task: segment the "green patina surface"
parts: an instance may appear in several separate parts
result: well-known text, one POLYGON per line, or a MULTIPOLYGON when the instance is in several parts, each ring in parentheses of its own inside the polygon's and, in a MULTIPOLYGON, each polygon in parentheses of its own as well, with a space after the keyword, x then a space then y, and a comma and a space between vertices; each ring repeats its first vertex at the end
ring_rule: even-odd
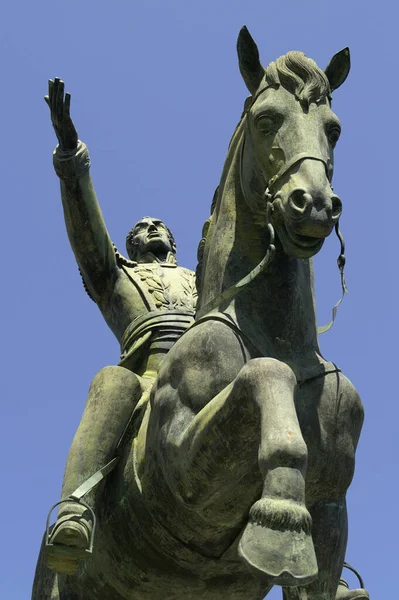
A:
POLYGON ((127 234, 127 259, 116 250, 107 232, 91 179, 89 152, 78 136, 70 116, 70 99, 61 80, 50 81, 46 99, 59 144, 54 154, 68 236, 86 288, 121 345, 121 357, 96 375, 68 458, 62 493, 65 498, 117 455, 116 468, 84 497, 98 518, 93 554, 82 561, 94 529, 90 510, 72 499, 63 504, 50 534, 50 547, 39 556, 33 594, 33 600, 121 600, 206 599, 261 600, 275 584, 282 587, 285 600, 347 600, 368 598, 367 591, 351 590, 340 580, 347 542, 346 493, 353 477, 355 452, 363 421, 363 407, 356 390, 337 366, 320 355, 317 336, 312 259, 339 222, 343 204, 331 187, 334 149, 342 128, 331 108, 331 93, 345 81, 350 65, 348 48, 336 54, 324 72, 301 52, 290 52, 264 68, 259 61, 258 49, 245 27, 238 37, 239 68, 251 95, 232 138, 223 171, 199 247, 197 276, 175 262, 176 243, 170 230, 159 219, 144 217, 127 234))

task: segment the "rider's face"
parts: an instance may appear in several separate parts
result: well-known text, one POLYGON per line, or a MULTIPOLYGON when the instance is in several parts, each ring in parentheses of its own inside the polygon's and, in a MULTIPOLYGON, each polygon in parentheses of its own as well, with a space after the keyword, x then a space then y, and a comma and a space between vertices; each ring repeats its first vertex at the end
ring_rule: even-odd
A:
POLYGON ((133 232, 132 243, 135 245, 137 254, 142 255, 148 252, 152 252, 156 256, 161 256, 173 251, 166 226, 159 219, 144 218, 135 225, 133 232))

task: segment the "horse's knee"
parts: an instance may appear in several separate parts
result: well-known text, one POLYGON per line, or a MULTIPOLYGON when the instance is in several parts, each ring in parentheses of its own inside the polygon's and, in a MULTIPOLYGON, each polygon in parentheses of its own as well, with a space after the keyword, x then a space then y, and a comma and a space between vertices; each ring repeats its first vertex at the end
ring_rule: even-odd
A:
POLYGON ((262 470, 264 471, 277 468, 281 466, 297 469, 302 472, 305 467, 306 467, 308 458, 308 450, 303 438, 298 436, 294 441, 286 440, 282 435, 277 444, 273 444, 270 448, 264 445, 263 452, 259 452, 259 464, 262 470))

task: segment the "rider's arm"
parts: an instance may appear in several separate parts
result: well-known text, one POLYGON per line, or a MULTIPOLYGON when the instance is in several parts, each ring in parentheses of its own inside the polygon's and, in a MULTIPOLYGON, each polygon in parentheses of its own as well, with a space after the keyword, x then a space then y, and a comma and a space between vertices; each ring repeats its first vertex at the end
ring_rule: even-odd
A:
POLYGON ((77 147, 73 150, 63 151, 58 145, 53 156, 54 167, 60 179, 63 208, 68 237, 83 277, 93 298, 100 303, 108 297, 112 291, 118 270, 115 254, 111 240, 105 225, 90 174, 90 160, 86 145, 79 141, 77 147))

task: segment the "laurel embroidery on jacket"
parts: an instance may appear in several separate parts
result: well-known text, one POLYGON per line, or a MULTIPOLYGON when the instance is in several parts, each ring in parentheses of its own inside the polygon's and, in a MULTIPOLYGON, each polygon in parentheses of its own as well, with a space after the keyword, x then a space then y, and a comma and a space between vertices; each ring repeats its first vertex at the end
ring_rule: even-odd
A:
POLYGON ((156 270, 144 265, 139 265, 133 269, 134 271, 140 279, 147 286, 149 293, 153 295, 154 303, 157 308, 162 308, 167 310, 172 308, 169 291, 169 284, 162 279, 156 272, 156 270))
POLYGON ((179 269, 180 280, 180 284, 175 290, 171 290, 170 284, 165 278, 161 267, 156 266, 152 268, 148 266, 139 264, 134 268, 134 272, 147 287, 148 291, 153 297, 156 308, 167 310, 182 309, 194 312, 197 298, 195 283, 195 276, 191 272, 184 269, 179 269))
MULTIPOLYGON (((176 290, 172 293, 170 289, 170 283, 165 281, 163 269, 157 265, 153 267, 143 264, 139 264, 126 258, 119 253, 115 245, 113 245, 118 265, 127 267, 131 269, 147 287, 149 293, 153 295, 155 307, 159 309, 169 310, 180 309, 195 312, 197 301, 197 293, 195 275, 196 274, 184 268, 179 268, 181 291, 176 290)), ((80 274, 82 278, 84 288, 91 299, 95 302, 92 296, 79 268, 80 274)))
POLYGON ((186 307, 195 312, 197 301, 197 293, 195 281, 195 274, 191 272, 184 270, 181 275, 181 281, 183 293, 181 297, 181 306, 186 307))

